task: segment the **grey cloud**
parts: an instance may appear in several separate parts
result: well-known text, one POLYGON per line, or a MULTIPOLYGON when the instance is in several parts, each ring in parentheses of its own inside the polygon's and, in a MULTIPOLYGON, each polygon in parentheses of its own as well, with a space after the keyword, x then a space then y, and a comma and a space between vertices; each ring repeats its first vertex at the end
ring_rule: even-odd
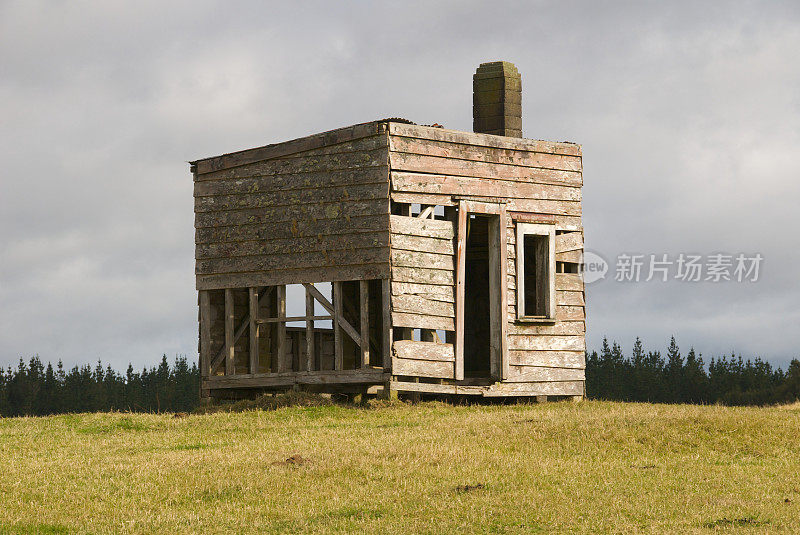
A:
POLYGON ((585 173, 584 208, 587 246, 613 260, 618 253, 761 252, 765 258, 763 278, 756 284, 600 283, 588 287, 588 339, 594 347, 605 333, 629 346, 638 334, 651 346, 664 346, 671 334, 709 355, 734 350, 784 363, 797 354, 798 286, 795 280, 797 214, 800 75, 793 52, 800 49, 800 14, 796 3, 588 2, 295 3, 139 2, 133 4, 4 2, 0 7, 0 130, 0 303, 0 365, 34 354, 72 364, 103 358, 118 367, 154 363, 161 353, 194 355, 196 348, 196 297, 193 287, 193 214, 188 160, 308 134, 381 117, 398 116, 464 130, 471 129, 471 75, 479 62, 501 58, 516 62, 523 76, 525 136, 583 143, 585 173))

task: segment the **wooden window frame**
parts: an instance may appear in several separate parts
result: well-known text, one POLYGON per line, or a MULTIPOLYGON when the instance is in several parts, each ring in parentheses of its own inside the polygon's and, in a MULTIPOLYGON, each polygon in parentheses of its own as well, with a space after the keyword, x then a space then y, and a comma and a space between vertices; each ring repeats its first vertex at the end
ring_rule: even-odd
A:
POLYGON ((556 306, 555 283, 556 264, 555 251, 555 225, 543 223, 534 223, 516 222, 516 257, 517 311, 516 317, 518 322, 535 323, 552 323, 556 321, 556 306), (545 305, 547 313, 543 316, 529 316, 524 314, 524 284, 524 238, 527 235, 548 236, 548 297, 545 305))

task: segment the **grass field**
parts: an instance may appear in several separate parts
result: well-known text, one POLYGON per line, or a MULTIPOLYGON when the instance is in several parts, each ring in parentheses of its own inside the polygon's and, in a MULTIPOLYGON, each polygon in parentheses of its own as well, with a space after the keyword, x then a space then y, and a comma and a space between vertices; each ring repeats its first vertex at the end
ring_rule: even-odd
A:
POLYGON ((0 420, 0 533, 205 533, 230 532, 501 533, 648 533, 769 532, 800 533, 800 405, 762 409, 585 402, 530 405, 456 407, 435 403, 355 408, 336 406, 197 415, 180 418, 163 415, 89 414, 0 420))

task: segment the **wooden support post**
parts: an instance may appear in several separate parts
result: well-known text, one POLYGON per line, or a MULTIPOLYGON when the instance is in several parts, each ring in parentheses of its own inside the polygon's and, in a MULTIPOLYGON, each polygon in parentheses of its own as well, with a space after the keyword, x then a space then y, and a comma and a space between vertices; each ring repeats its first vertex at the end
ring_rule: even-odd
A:
POLYGON ((393 328, 391 320, 391 283, 390 279, 382 279, 382 298, 381 302, 382 314, 382 329, 383 333, 382 350, 382 365, 385 371, 391 370, 391 361, 393 337, 393 328))
POLYGON ((200 305, 199 309, 200 317, 200 363, 201 376, 204 380, 210 376, 212 355, 211 352, 211 316, 210 291, 206 290, 200 290, 199 295, 200 305))
POLYGON ((548 401, 548 396, 546 395, 537 395, 536 398, 537 403, 544 403, 548 401))
MULTIPOLYGON (((306 322, 306 371, 314 371, 314 320, 307 319, 306 322)), ((310 318, 310 317, 314 316, 314 298, 310 292, 306 287, 305 293, 306 316, 310 318)))
POLYGON ((499 227, 497 231, 498 237, 498 264, 499 278, 498 282, 499 300, 500 306, 498 312, 498 326, 500 330, 499 336, 500 346, 500 378, 504 380, 509 379, 510 365, 508 347, 508 320, 507 316, 508 302, 508 259, 507 244, 508 240, 507 235, 507 209, 505 204, 501 204, 499 218, 499 227))
MULTIPOLYGON (((289 371, 286 368, 286 325, 285 321, 279 321, 276 325, 276 346, 277 372, 289 371)), ((276 285, 277 295, 277 317, 282 320, 286 317, 286 285, 276 285)))
POLYGON ((499 215, 489 218, 489 254, 490 322, 490 370, 492 377, 500 379, 508 379, 509 365, 507 353, 507 271, 506 267, 507 255, 506 209, 505 204, 499 204, 499 215))
POLYGON ((258 318, 259 299, 257 287, 250 287, 249 290, 249 363, 249 370, 251 374, 258 373, 259 357, 259 350, 260 346, 259 342, 260 326, 257 322, 258 318))
POLYGON ((341 329, 340 325, 342 320, 342 300, 343 298, 341 282, 337 281, 332 283, 332 295, 334 310, 334 317, 333 321, 335 354, 334 361, 334 370, 343 370, 343 355, 341 329))
POLYGON ((362 279, 359 283, 360 318, 361 354, 361 362, 360 367, 364 368, 369 366, 370 362, 369 310, 369 295, 368 290, 369 282, 362 279))
POLYGON ((235 374, 235 363, 234 316, 234 307, 233 290, 227 287, 225 290, 225 375, 231 375, 235 374))
POLYGON ((454 377, 457 380, 464 380, 464 343, 465 283, 466 257, 467 229, 468 213, 465 201, 459 201, 458 222, 456 236, 456 269, 455 306, 456 318, 455 325, 456 335, 454 377))

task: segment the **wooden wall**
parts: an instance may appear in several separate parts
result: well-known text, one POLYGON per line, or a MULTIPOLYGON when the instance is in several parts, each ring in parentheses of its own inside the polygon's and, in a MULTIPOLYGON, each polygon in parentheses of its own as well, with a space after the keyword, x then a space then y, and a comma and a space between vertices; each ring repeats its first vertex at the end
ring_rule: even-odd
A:
MULTIPOLYGON (((516 320, 515 213, 533 213, 556 223, 556 262, 578 263, 583 247, 583 230, 581 220, 582 164, 580 146, 569 143, 557 143, 451 131, 428 127, 391 123, 389 127, 389 157, 392 197, 395 202, 450 205, 458 198, 505 202, 508 213, 506 222, 508 241, 507 251, 509 383, 531 383, 558 382, 542 388, 542 392, 552 395, 582 395, 584 378, 585 320, 583 283, 578 273, 557 273, 556 278, 557 311, 555 324, 521 323, 516 320)), ((392 216, 393 302, 413 302, 432 292, 433 288, 448 301, 453 295, 443 288, 452 284, 452 275, 445 271, 432 271, 442 262, 449 264, 453 250, 444 245, 445 233, 434 236, 435 242, 403 237, 400 233, 418 235, 422 231, 409 226, 406 218, 392 216), (406 254, 401 248, 406 241, 417 247, 436 246, 425 251, 431 258, 406 254), (424 261, 424 265, 410 266, 405 264, 424 261), (420 295, 403 293, 410 290, 419 291, 420 295)), ((449 221, 425 221, 429 225, 442 223, 442 229, 451 232, 453 228, 449 221)), ((522 393, 528 386, 518 385, 512 388, 522 393)), ((408 312, 395 307, 393 316, 408 312)), ((453 320, 448 308, 444 321, 453 320)))
POLYGON ((385 123, 367 123, 293 141, 193 162, 196 236, 196 281, 198 290, 311 282, 386 278, 389 274, 389 209, 387 136, 385 123))
MULTIPOLYGON (((454 225, 451 221, 392 215, 390 219, 391 225, 391 253, 392 271, 391 294, 392 323, 394 327, 455 331, 454 280, 455 267, 454 246, 454 225)), ((425 341, 399 340, 394 342, 392 368, 394 375, 447 378, 453 378, 455 357, 452 345, 425 341)))

